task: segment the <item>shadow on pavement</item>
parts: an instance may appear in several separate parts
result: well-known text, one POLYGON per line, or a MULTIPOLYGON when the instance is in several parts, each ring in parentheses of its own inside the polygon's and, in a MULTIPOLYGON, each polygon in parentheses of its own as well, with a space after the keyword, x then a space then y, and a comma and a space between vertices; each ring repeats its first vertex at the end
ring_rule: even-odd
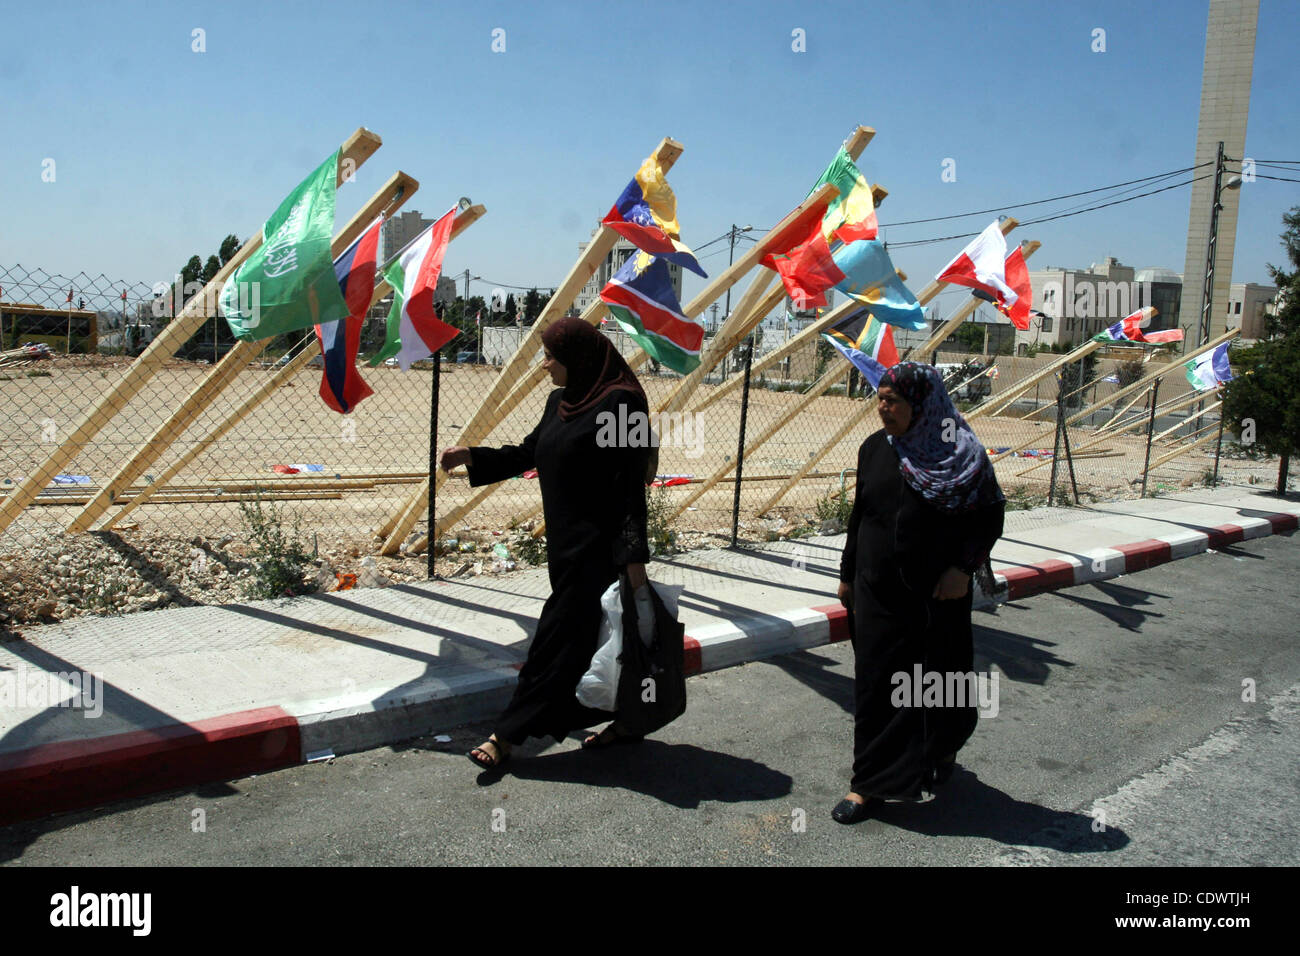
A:
POLYGON ((871 821, 928 836, 974 837, 994 840, 1007 846, 1041 848, 1066 853, 1114 852, 1127 846, 1132 840, 1123 830, 1109 825, 1100 832, 1094 832, 1094 818, 1086 814, 1056 810, 1020 800, 980 781, 974 773, 959 765, 957 772, 932 801, 920 804, 898 803, 876 803, 872 807, 871 821))
POLYGON ((523 749, 515 752, 503 771, 479 775, 480 785, 489 785, 511 776, 525 780, 568 783, 605 788, 618 788, 640 793, 681 809, 697 809, 703 801, 738 802, 778 799, 789 795, 794 787, 792 778, 759 762, 686 744, 672 744, 650 738, 638 745, 612 747, 598 751, 568 750, 531 756, 523 749))

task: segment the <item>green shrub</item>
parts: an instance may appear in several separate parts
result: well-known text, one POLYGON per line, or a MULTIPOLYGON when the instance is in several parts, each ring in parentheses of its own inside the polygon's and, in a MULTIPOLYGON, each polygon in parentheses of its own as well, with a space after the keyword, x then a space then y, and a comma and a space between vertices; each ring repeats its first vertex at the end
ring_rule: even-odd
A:
POLYGON ((647 490, 647 530, 649 551, 653 555, 674 553, 678 536, 670 527, 672 509, 667 488, 661 486, 647 490))
POLYGON ((306 580, 311 559, 300 536, 300 520, 296 515, 291 530, 286 530, 281 509, 276 508, 273 502, 264 500, 259 487, 252 502, 240 501, 240 509, 249 540, 250 575, 244 585, 246 596, 252 598, 265 598, 291 596, 315 591, 315 584, 306 580))

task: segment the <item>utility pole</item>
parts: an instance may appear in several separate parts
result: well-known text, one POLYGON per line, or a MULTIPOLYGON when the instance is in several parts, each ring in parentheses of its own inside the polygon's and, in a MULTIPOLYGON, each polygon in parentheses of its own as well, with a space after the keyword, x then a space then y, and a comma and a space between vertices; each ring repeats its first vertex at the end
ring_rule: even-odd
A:
MULTIPOLYGON (((737 237, 741 234, 748 232, 752 230, 752 225, 748 225, 742 228, 733 223, 729 232, 729 268, 734 262, 734 248, 737 237)), ((724 321, 730 317, 730 286, 726 295, 726 304, 724 316, 724 321)))
MULTIPOLYGON (((1217 150, 1214 189, 1209 237, 1207 245, 1207 258, 1202 291, 1202 307, 1198 330, 1197 347, 1204 345, 1211 337, 1211 325, 1213 304, 1213 287, 1215 279, 1219 215, 1222 208, 1221 193, 1224 188, 1235 190, 1239 188, 1242 181, 1240 175, 1235 175, 1225 184, 1223 180, 1226 158, 1224 154, 1224 142, 1219 140, 1217 150)), ((1197 415, 1204 410, 1204 402, 1200 402, 1195 405, 1197 415)))

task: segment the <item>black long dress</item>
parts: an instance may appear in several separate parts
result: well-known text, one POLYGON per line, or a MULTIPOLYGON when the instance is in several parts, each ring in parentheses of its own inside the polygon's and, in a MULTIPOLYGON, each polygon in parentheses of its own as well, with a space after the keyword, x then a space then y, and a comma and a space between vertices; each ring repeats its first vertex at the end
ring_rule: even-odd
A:
POLYGON ((904 481, 896 454, 882 429, 869 437, 859 449, 856 492, 841 567, 841 581, 852 584, 852 639, 855 656, 855 722, 852 791, 868 798, 917 799, 936 767, 961 747, 974 730, 978 717, 976 707, 897 707, 892 699, 895 673, 914 675, 917 663, 926 671, 969 673, 974 668, 970 589, 962 599, 938 600, 931 597, 941 574, 951 566, 970 572, 983 562, 1002 533, 1004 507, 1000 501, 967 513, 949 514, 929 503, 904 481))
POLYGON ((648 412, 643 396, 628 390, 615 389, 592 408, 564 422, 557 413, 564 389, 551 392, 541 422, 519 445, 472 448, 468 470, 471 487, 488 484, 537 469, 546 524, 548 569, 552 593, 545 603, 511 702, 496 723, 496 737, 517 745, 530 736, 551 736, 561 742, 570 731, 612 719, 612 714, 580 705, 574 693, 596 650, 601 616, 600 597, 627 563, 647 563, 645 478, 649 449, 620 443, 601 448, 596 439, 607 413, 619 416, 619 405, 625 405, 624 422, 636 411, 648 412))

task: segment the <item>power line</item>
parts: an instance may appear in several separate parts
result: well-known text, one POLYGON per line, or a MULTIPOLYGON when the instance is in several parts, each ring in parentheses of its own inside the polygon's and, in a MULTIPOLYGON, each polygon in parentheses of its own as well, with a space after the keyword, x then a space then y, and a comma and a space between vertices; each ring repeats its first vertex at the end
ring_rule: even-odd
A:
POLYGON ((966 213, 916 220, 890 223, 891 227, 935 222, 986 214, 1004 210, 1042 204, 1094 193, 1107 191, 1123 187, 1167 178, 1213 164, 1208 162, 1194 166, 1107 186, 1029 202, 1006 204, 1000 206, 966 213))
MULTIPOLYGON (((1211 174, 1207 174, 1185 181, 1125 198, 1103 203, 1086 208, 1031 220, 1020 223, 1021 227, 1062 219, 1131 201, 1158 193, 1188 185, 1201 179, 1209 178, 1211 174)), ((890 243, 891 247, 900 248, 910 247, 978 236, 979 232, 968 233, 934 238, 930 239, 890 243)))

